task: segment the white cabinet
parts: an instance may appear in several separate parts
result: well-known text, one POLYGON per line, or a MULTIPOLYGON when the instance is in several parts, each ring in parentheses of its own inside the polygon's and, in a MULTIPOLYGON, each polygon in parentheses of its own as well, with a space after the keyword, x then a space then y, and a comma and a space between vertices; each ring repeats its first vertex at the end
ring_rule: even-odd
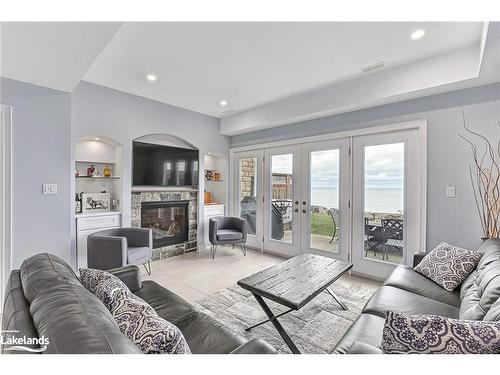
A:
POLYGON ((101 230, 116 228, 121 227, 121 214, 117 212, 106 212, 104 213, 84 214, 76 216, 77 253, 77 268, 87 268, 87 236, 101 230))
POLYGON ((223 204, 218 204, 216 205, 206 205, 204 208, 204 244, 206 245, 210 245, 209 236, 209 220, 211 217, 224 216, 225 214, 225 205, 223 204))

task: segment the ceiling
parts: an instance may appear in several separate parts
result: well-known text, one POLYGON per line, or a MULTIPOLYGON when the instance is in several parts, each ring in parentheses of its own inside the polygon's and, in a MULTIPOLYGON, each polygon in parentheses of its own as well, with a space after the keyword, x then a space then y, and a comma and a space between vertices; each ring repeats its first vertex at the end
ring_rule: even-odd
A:
POLYGON ((24 22, 6 23, 2 21, 0 36, 1 45, 0 72, 1 76, 55 89, 67 92, 71 92, 84 76, 90 66, 119 28, 122 23, 74 22, 38 22, 34 23, 24 22))
POLYGON ((400 22, 256 23, 182 23, 162 22, 88 23, 1 23, 1 76, 69 92, 82 80, 217 117, 225 118, 318 89, 371 78, 369 77, 440 57, 476 46, 478 51, 484 38, 483 22, 400 22), (418 29, 426 30, 423 39, 415 41, 410 38, 411 33, 418 29), (366 73, 363 69, 384 61, 385 67, 366 73), (148 73, 158 77, 154 83, 146 79, 148 73), (227 106, 220 106, 220 100, 227 100, 227 106))
POLYGON ((224 110, 241 111, 305 91, 361 75, 363 68, 387 60, 387 67, 396 66, 478 43, 481 35, 482 23, 427 23, 423 24, 407 23, 125 23, 94 62, 83 79, 87 81, 219 117, 224 110), (417 42, 410 40, 410 33, 417 28, 426 28, 427 37, 417 42), (152 84, 144 78, 149 73, 157 74, 158 80, 152 84), (228 100, 227 108, 220 107, 219 100, 228 100))

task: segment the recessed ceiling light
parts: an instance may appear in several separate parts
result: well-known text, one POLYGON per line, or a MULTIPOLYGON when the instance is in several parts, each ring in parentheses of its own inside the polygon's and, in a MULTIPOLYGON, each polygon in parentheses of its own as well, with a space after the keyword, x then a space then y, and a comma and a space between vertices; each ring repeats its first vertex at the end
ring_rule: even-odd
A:
POLYGON ((425 35, 425 30, 421 29, 417 30, 416 29, 413 33, 412 31, 411 38, 413 40, 418 40, 424 37, 425 35))
POLYGON ((153 74, 149 74, 148 73, 147 78, 150 82, 153 82, 157 80, 157 76, 153 74))
POLYGON ((220 103, 221 106, 227 106, 227 104, 228 104, 226 100, 221 100, 220 103))
POLYGON ((98 137, 94 138, 95 141, 99 141, 100 139, 101 138, 96 138, 98 137))

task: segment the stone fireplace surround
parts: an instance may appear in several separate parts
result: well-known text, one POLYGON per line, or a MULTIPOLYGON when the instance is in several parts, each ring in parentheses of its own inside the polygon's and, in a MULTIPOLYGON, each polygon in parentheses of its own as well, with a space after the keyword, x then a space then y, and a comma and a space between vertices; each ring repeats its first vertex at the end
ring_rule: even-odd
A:
POLYGON ((163 191, 133 191, 131 197, 131 227, 141 227, 141 206, 142 202, 176 201, 185 200, 189 200, 188 211, 189 222, 188 227, 188 241, 183 243, 153 249, 153 261, 167 258, 191 251, 196 251, 197 247, 197 210, 198 190, 184 191, 167 190, 163 191))

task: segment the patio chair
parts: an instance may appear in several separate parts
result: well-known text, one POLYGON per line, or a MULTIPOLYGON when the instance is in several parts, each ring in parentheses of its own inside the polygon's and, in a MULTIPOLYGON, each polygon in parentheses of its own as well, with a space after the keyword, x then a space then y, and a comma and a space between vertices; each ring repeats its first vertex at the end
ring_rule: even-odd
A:
POLYGON ((283 240, 286 225, 285 221, 285 217, 288 211, 292 209, 292 201, 285 199, 277 199, 272 201, 272 221, 271 225, 272 235, 272 239, 279 240, 283 240))
POLYGON ((403 235, 403 230, 404 228, 402 219, 381 219, 382 226, 383 244, 383 261, 385 258, 389 259, 387 251, 389 246, 398 248, 402 251, 404 246, 403 235))
POLYGON ((335 238, 339 229, 340 217, 340 213, 338 209, 334 208, 329 208, 328 210, 333 222, 333 231, 331 239, 329 242, 331 244, 335 238))
POLYGON ((383 244, 383 240, 381 234, 381 227, 377 225, 373 225, 369 223, 369 219, 365 217, 364 220, 364 226, 365 248, 365 257, 369 256, 367 251, 372 250, 375 258, 377 255, 377 245, 383 244))

